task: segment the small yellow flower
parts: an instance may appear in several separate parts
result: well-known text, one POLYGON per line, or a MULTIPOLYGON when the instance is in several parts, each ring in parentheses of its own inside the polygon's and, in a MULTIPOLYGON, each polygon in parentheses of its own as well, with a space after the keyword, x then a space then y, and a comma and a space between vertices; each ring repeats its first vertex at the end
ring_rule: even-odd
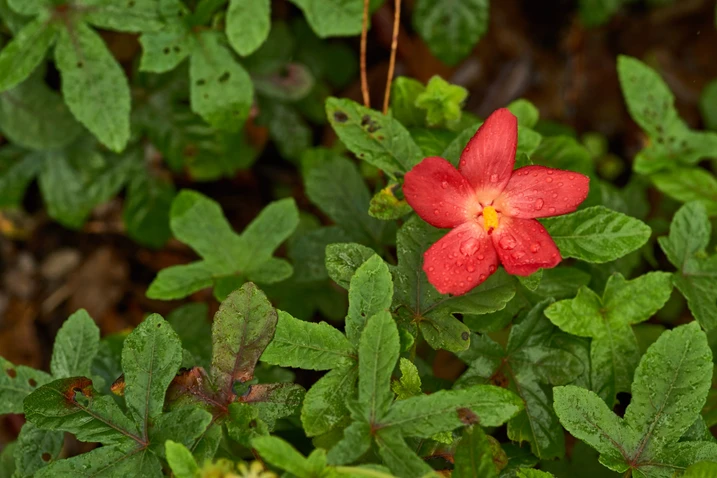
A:
POLYGON ((270 471, 265 470, 261 462, 257 461, 253 461, 247 467, 247 463, 240 463, 238 466, 239 477, 244 478, 278 478, 276 474, 270 471))

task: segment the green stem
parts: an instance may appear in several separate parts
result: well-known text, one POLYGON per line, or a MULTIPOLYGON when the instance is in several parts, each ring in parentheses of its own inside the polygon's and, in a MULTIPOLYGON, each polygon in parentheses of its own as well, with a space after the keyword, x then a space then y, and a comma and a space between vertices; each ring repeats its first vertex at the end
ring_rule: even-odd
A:
POLYGON ((201 0, 194 11, 193 17, 195 25, 206 25, 211 19, 214 14, 219 8, 223 7, 227 0, 201 0))

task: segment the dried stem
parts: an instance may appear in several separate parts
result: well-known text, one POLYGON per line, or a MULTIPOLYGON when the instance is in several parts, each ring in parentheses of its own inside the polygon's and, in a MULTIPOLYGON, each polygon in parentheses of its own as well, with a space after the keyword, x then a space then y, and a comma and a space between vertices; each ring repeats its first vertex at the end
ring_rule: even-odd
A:
POLYGON ((367 75, 366 63, 367 51, 367 38, 368 30, 369 8, 370 0, 364 0, 363 9, 363 16, 361 37, 360 50, 360 65, 361 87, 364 105, 365 107, 370 108, 370 99, 367 75))
POLYGON ((392 36, 391 51, 386 86, 384 96, 383 113, 384 115, 388 113, 391 89, 394 74, 399 32, 401 8, 401 0, 395 0, 394 22, 392 36))

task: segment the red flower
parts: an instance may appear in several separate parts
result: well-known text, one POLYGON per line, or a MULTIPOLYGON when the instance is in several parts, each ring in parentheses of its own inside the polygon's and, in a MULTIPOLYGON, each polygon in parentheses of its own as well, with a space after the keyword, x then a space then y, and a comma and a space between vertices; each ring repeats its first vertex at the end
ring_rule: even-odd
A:
POLYGON ((430 282, 441 293, 464 294, 481 283, 496 270, 500 262, 509 274, 527 276, 542 268, 554 268, 561 260, 560 252, 545 229, 535 218, 554 216, 573 212, 588 195, 590 178, 578 173, 539 166, 526 166, 513 171, 517 144, 517 119, 508 109, 499 109, 490 116, 468 143, 461 156, 458 171, 442 157, 427 157, 406 174, 403 189, 407 201, 421 218, 437 228, 454 228, 425 252, 423 268, 430 282))

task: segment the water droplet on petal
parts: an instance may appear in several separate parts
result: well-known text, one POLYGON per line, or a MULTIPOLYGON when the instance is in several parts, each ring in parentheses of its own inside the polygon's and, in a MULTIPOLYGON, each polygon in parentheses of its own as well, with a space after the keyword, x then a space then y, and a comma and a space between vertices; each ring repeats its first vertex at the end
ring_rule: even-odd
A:
POLYGON ((466 270, 469 272, 474 272, 476 268, 475 267, 474 265, 470 264, 469 263, 466 267, 466 270))
POLYGON ((481 280, 479 281, 484 281, 486 279, 486 275, 484 274, 480 274, 479 279, 481 280))
POLYGON ((499 242, 499 247, 503 249, 504 250, 510 250, 514 249, 516 245, 516 241, 512 236, 508 234, 504 234, 501 238, 499 242))
POLYGON ((446 181, 442 181, 441 183, 441 187, 444 189, 446 189, 448 186, 448 182, 446 181))
POLYGON ((536 253, 540 250, 540 244, 538 243, 533 243, 535 244, 531 244, 530 248, 531 252, 536 253))
POLYGON ((558 193, 553 193, 552 196, 553 200, 554 199, 558 197, 558 193))
POLYGON ((496 266, 494 265, 490 265, 489 267, 489 271, 491 274, 495 272, 496 268, 496 266))
POLYGON ((552 207, 551 207, 548 209, 549 213, 554 214, 556 212, 556 208, 552 207))
POLYGON ((484 257, 482 254, 479 254, 477 257, 478 260, 481 261, 485 258, 484 257))
POLYGON ((490 178, 490 182, 495 183, 499 182, 498 181, 498 175, 496 174, 491 174, 490 178))
POLYGON ((479 241, 474 238, 470 238, 460 244, 459 248, 461 253, 467 256, 473 255, 480 247, 479 241))
POLYGON ((525 253, 521 251, 517 251, 512 254, 513 259, 518 260, 525 256, 525 253))
POLYGON ((429 273, 430 272, 432 272, 436 269, 435 268, 431 266, 431 267, 428 268, 429 273))
POLYGON ((440 213, 439 209, 434 209, 434 214, 439 215, 440 213))
POLYGON ((551 183, 553 180, 553 178, 549 177, 547 179, 546 177, 546 182, 551 183))
POLYGON ((544 200, 541 198, 539 198, 535 200, 534 207, 537 212, 538 211, 542 209, 544 205, 544 200))
POLYGON ((465 285, 465 284, 462 280, 459 284, 459 287, 464 287, 465 285))
POLYGON ((548 175, 552 175, 554 172, 553 170, 549 169, 548 169, 547 173, 548 175))

